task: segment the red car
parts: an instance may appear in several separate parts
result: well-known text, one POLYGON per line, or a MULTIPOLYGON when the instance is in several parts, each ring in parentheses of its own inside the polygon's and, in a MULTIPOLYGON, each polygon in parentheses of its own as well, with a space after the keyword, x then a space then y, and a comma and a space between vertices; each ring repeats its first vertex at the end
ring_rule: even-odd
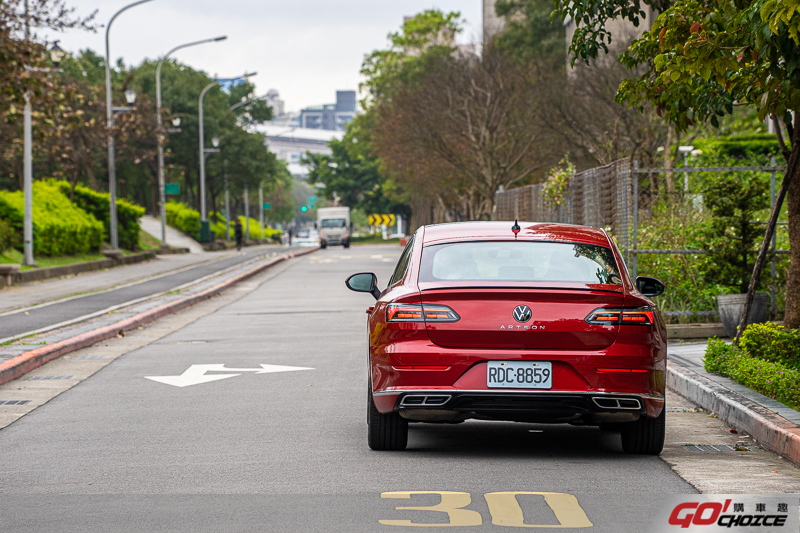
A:
POLYGON ((665 425, 666 330, 652 297, 664 292, 664 284, 653 278, 630 279, 619 249, 605 231, 589 227, 549 223, 469 222, 420 227, 407 245, 385 290, 379 290, 374 273, 353 274, 345 283, 353 291, 371 293, 378 302, 369 312, 368 444, 373 450, 402 450, 407 446, 408 422, 453 423, 473 419, 596 426, 621 432, 622 449, 630 453, 659 455, 664 445, 665 425))

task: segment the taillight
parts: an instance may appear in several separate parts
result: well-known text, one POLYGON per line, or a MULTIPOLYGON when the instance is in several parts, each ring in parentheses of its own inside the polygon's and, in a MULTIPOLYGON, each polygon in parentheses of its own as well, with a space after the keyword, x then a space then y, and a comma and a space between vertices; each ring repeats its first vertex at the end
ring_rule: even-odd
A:
POLYGON ((596 309, 589 314, 585 319, 588 324, 608 325, 641 325, 652 326, 654 323, 654 308, 650 307, 642 307, 638 308, 604 308, 596 309))
POLYGON ((453 310, 447 306, 441 305, 430 305, 404 304, 392 303, 387 305, 386 316, 387 322, 455 322, 460 320, 460 316, 453 310))

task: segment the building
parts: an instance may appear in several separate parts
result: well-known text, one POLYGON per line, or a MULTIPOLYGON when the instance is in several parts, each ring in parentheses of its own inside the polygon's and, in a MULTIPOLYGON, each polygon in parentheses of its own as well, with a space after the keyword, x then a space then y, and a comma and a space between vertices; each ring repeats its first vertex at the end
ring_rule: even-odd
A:
POLYGON ((278 125, 274 123, 269 123, 255 127, 257 131, 266 135, 265 145, 271 152, 275 153, 278 158, 287 163, 290 172, 296 179, 304 179, 308 177, 309 169, 301 163, 301 158, 308 152, 315 154, 331 155, 332 151, 327 144, 333 139, 340 139, 344 136, 342 131, 303 128, 278 125))
POLYGON ((310 129, 336 131, 344 131, 347 124, 354 119, 357 111, 357 100, 356 91, 336 91, 336 103, 309 107, 302 110, 300 114, 300 127, 306 129, 310 129))
MULTIPOLYGON (((655 18, 658 14, 653 12, 651 6, 643 5, 642 9, 645 13, 645 17, 641 19, 638 27, 629 21, 620 17, 606 22, 605 29, 612 35, 612 42, 609 48, 609 56, 607 57, 601 52, 598 56, 598 62, 609 61, 616 62, 616 58, 628 45, 631 41, 641 38, 645 32, 650 31, 655 18)), ((564 21, 566 47, 569 48, 572 42, 573 36, 577 27, 575 20, 574 21, 571 17, 564 21)), ((567 61, 567 65, 568 73, 572 72, 571 59, 568 54, 567 61)))
POLYGON ((503 18, 496 16, 495 6, 496 0, 483 0, 483 42, 489 42, 505 30, 505 21, 503 18))

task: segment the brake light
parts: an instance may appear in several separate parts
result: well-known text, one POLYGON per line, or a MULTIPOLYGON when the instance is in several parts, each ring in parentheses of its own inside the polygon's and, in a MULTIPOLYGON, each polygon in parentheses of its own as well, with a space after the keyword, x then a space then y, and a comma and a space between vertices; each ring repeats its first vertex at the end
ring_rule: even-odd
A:
POLYGON ((387 322, 455 322, 460 320, 460 316, 448 306, 440 305, 397 304, 396 303, 387 304, 386 317, 387 322))
POLYGON ((588 324, 610 325, 643 325, 650 326, 654 324, 654 319, 655 311, 653 307, 643 307, 639 308, 604 308, 596 309, 589 314, 585 319, 588 324))

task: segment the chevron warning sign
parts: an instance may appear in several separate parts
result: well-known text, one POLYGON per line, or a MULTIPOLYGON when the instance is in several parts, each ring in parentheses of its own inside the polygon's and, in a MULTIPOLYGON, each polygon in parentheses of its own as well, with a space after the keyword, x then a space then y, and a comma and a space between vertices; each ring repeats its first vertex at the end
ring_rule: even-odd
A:
POLYGON ((389 215, 383 214, 373 214, 369 216, 369 221, 370 225, 377 226, 381 225, 392 226, 396 224, 396 216, 393 214, 389 215))

